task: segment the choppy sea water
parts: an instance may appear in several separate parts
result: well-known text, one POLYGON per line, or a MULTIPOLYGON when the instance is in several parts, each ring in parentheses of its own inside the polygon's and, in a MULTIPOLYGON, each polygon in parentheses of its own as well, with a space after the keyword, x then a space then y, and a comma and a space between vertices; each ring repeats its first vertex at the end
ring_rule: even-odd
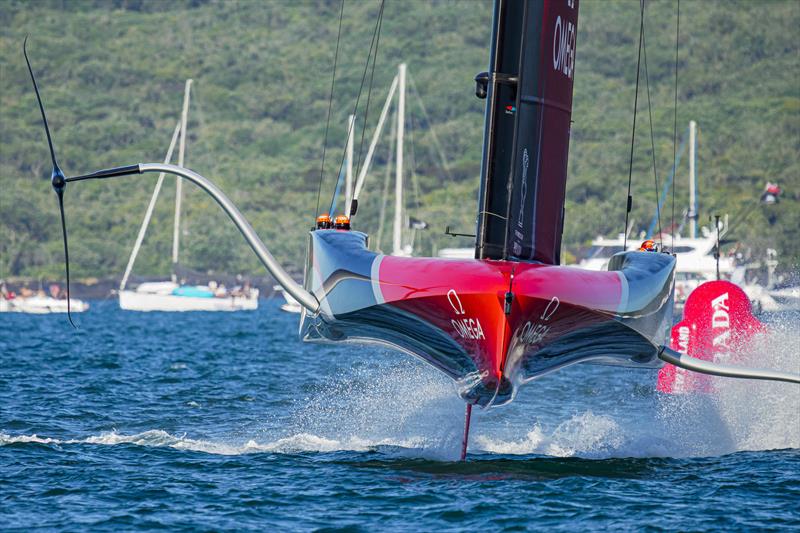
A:
MULTIPOLYGON (((525 386, 512 405, 474 413, 468 462, 457 463, 465 408, 448 379, 409 357, 373 347, 305 345, 297 339, 297 316, 280 312, 276 301, 266 302, 254 313, 129 313, 107 300, 78 317, 80 330, 72 330, 64 316, 0 315, 0 515, 3 529, 39 527, 57 529, 212 529, 479 530, 791 529, 800 527, 800 387, 784 384, 720 380, 717 396, 700 398, 666 398, 654 393, 655 372, 596 366, 572 367, 525 386)), ((798 314, 768 317, 773 331, 745 355, 752 365, 800 371, 800 327, 798 314)))

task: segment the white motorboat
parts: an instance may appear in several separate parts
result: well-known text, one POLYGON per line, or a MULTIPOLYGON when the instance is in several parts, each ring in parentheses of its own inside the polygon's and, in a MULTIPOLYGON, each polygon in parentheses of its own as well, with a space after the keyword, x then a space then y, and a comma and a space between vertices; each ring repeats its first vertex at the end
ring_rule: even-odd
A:
POLYGON ((69 308, 67 304, 66 292, 62 291, 57 284, 51 285, 49 296, 42 288, 35 293, 27 288, 22 290, 22 294, 16 294, 8 289, 4 281, 0 280, 0 312, 16 312, 38 314, 77 312, 83 312, 89 309, 89 304, 84 301, 74 298, 69 298, 69 308))
MULTIPOLYGON (((15 297, 10 299, 0 298, 0 312, 17 312, 37 314, 62 313, 67 313, 68 309, 66 299, 58 299, 48 296, 36 295, 28 297, 15 297)), ((89 304, 79 299, 71 298, 69 301, 71 312, 83 312, 89 309, 89 304)))

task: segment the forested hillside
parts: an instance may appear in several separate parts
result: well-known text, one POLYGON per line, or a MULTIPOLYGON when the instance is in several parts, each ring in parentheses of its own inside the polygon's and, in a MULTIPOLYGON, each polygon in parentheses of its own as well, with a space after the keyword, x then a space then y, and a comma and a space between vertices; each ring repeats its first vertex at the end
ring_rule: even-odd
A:
MULTIPOLYGON (((116 165, 162 160, 180 112, 184 80, 194 79, 185 165, 215 180, 239 206, 279 260, 299 267, 305 254, 306 233, 314 218, 340 5, 339 1, 43 1, 4 1, 0 11, 0 276, 60 277, 63 259, 56 199, 48 183, 50 164, 46 141, 22 54, 23 37, 30 33, 29 51, 45 102, 61 167, 69 175, 116 165)), ((731 215, 732 237, 757 250, 776 246, 784 265, 800 263, 800 7, 797 1, 682 1, 678 125, 682 134, 692 118, 699 126, 698 168, 701 223, 715 213, 731 215), (779 204, 767 207, 757 202, 766 181, 778 182, 785 191, 779 204)), ((445 224, 468 234, 474 229, 485 102, 474 97, 473 75, 486 69, 491 18, 490 2, 386 0, 364 150, 399 62, 407 62, 411 79, 406 140, 410 207, 414 217, 429 221, 430 229, 417 235, 418 252, 425 254, 437 247, 471 244, 443 235, 445 224)), ((640 14, 637 0, 582 0, 579 20, 565 238, 568 249, 623 229, 640 14)), ((123 180, 70 184, 65 194, 73 273, 78 277, 120 276, 157 177, 147 175, 123 180)), ((356 98, 379 5, 377 0, 346 2, 321 204, 329 203, 345 139, 346 120, 356 98)), ((234 228, 207 195, 188 185, 185 189, 182 264, 197 271, 261 273, 260 267, 234 228)), ((663 183, 672 164, 675 2, 649 1, 646 18, 647 59, 658 172, 663 183)), ((642 77, 633 176, 634 220, 645 229, 655 209, 646 87, 642 77)), ((135 271, 141 275, 169 272, 174 180, 166 183, 135 271)), ((390 139, 386 134, 367 183, 355 227, 376 234, 390 139)), ((676 212, 680 218, 688 199, 687 157, 676 180, 676 212)), ((668 201, 661 219, 668 226, 671 208, 668 201)))

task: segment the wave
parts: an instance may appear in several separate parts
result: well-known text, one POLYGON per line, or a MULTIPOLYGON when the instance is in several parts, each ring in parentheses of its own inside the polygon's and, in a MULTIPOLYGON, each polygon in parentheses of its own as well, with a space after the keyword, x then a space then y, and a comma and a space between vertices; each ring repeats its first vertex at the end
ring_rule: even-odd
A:
POLYGON ((151 430, 131 435, 121 434, 115 431, 107 432, 81 439, 59 439, 39 436, 35 434, 31 435, 10 435, 0 432, 0 446, 24 443, 30 443, 52 445, 68 445, 83 444, 110 445, 131 444, 149 447, 168 447, 177 449, 227 455, 236 455, 246 452, 249 447, 249 443, 238 447, 214 442, 187 438, 183 436, 174 436, 163 430, 151 430))
MULTIPOLYGON (((587 412, 572 417, 549 432, 538 423, 521 438, 506 438, 476 432, 470 443, 470 454, 475 455, 577 457, 589 459, 707 456, 724 454, 746 450, 753 451, 799 447, 796 442, 787 442, 785 438, 741 447, 731 446, 724 441, 729 437, 717 438, 699 448, 690 438, 652 427, 636 432, 610 416, 587 412)), ((35 435, 10 435, 0 432, 0 446, 30 443, 49 446, 88 445, 108 446, 131 445, 153 448, 169 448, 177 450, 228 456, 263 453, 285 454, 383 451, 386 455, 405 458, 414 457, 438 460, 453 460, 457 458, 459 441, 444 442, 435 438, 425 437, 368 439, 354 436, 339 439, 308 433, 300 433, 265 442, 259 442, 253 439, 238 443, 192 438, 182 435, 174 435, 162 430, 155 429, 133 434, 125 434, 113 431, 78 439, 60 439, 35 435)))
POLYGON ((634 438, 620 421, 609 415, 597 415, 590 411, 574 416, 558 425, 554 430, 548 432, 542 425, 537 424, 521 439, 506 439, 485 435, 476 435, 471 451, 507 455, 543 455, 557 457, 577 457, 591 459, 602 459, 624 457, 664 457, 672 455, 669 441, 657 435, 642 435, 634 438))
POLYGON ((256 453, 276 453, 291 454, 309 452, 328 453, 342 451, 364 452, 383 447, 391 447, 411 449, 419 448, 422 443, 417 439, 408 439, 397 441, 388 438, 378 441, 374 441, 352 437, 342 440, 332 439, 311 434, 299 434, 281 438, 267 443, 259 443, 251 439, 241 444, 233 444, 173 435, 163 430, 149 430, 139 433, 128 435, 113 431, 81 439, 62 439, 43 437, 36 435, 10 435, 0 432, 0 446, 29 443, 60 446, 65 445, 82 445, 86 444, 107 446, 126 445, 161 448, 168 448, 219 455, 238 455, 256 453))
MULTIPOLYGON (((800 448, 800 389, 797 385, 721 378, 715 380, 717 394, 697 396, 646 395, 648 401, 637 400, 620 411, 611 404, 599 405, 589 397, 575 399, 568 417, 558 414, 531 421, 529 417, 505 416, 506 408, 476 413, 469 450, 471 454, 494 455, 536 455, 598 459, 633 457, 695 457, 723 455, 736 452, 800 448), (575 412, 575 406, 591 402, 594 409, 575 412)), ((376 369, 371 366, 354 367, 321 383, 309 398, 304 398, 277 435, 266 433, 257 439, 235 442, 199 439, 155 429, 130 435, 113 431, 81 439, 62 440, 38 435, 9 435, 0 431, 0 446, 29 443, 43 445, 131 445, 166 448, 220 455, 316 453, 382 451, 390 456, 417 457, 438 460, 455 460, 459 455, 464 405, 455 395, 450 381, 418 363, 403 362, 376 369)), ((757 340, 748 352, 740 357, 741 364, 800 372, 800 363, 796 349, 800 342, 796 323, 771 324, 771 333, 757 340)), ((626 401, 623 394, 608 401, 626 401)), ((603 379, 615 379, 612 373, 603 379)))
MULTIPOLYGON (((505 428, 505 435, 492 434, 491 424, 474 427, 470 447, 470 454, 509 456, 514 455, 529 455, 559 457, 578 457, 587 459, 712 456, 742 451, 800 448, 800 425, 796 423, 776 423, 775 416, 750 421, 751 408, 760 409, 756 401, 745 414, 742 409, 736 410, 734 419, 725 420, 726 411, 715 402, 686 398, 663 398, 666 403, 644 427, 623 418, 589 411, 574 415, 549 430, 538 422, 520 438, 518 427, 505 428)), ((54 446, 69 445, 131 445, 223 455, 238 455, 260 453, 284 454, 382 451, 390 456, 423 458, 437 460, 453 460, 457 458, 461 438, 455 432, 447 430, 427 435, 405 436, 388 435, 367 437, 353 434, 336 437, 306 432, 301 432, 262 442, 252 439, 238 443, 192 438, 156 429, 133 434, 126 434, 113 431, 80 439, 60 439, 34 435, 10 435, 0 432, 0 446, 29 443, 54 446)), ((403 429, 395 428, 394 433, 403 433, 403 429)))
POLYGON ((29 435, 21 435, 11 436, 4 433, 0 432, 0 446, 21 443, 55 444, 61 444, 65 442, 54 438, 39 437, 37 434, 29 435))

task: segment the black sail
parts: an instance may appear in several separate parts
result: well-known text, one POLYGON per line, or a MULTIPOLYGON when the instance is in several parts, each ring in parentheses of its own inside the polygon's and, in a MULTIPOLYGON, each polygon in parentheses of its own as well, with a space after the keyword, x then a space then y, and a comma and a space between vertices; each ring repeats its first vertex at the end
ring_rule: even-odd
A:
POLYGON ((476 79, 480 88, 483 83, 487 100, 476 250, 476 257, 489 259, 532 260, 548 264, 559 264, 563 223, 575 58, 578 0, 497 0, 494 9, 490 70, 476 79))

